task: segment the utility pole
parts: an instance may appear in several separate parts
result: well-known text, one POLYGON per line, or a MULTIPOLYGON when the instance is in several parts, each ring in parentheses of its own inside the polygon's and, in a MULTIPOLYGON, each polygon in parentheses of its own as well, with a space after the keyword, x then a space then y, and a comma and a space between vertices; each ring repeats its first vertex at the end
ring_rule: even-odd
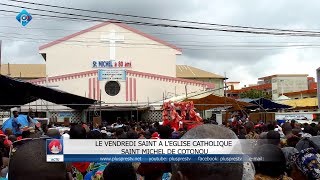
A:
POLYGON ((227 77, 226 76, 226 72, 224 72, 224 82, 223 86, 224 94, 224 101, 225 99, 224 104, 225 116, 225 120, 226 122, 228 118, 227 117, 228 113, 227 111, 227 107, 226 103, 227 105, 226 88, 227 82, 226 81, 227 77))
POLYGON ((8 63, 7 69, 8 67, 7 75, 10 76, 11 76, 10 69, 10 63, 8 63))
POLYGON ((226 83, 227 77, 226 76, 226 72, 224 72, 224 89, 223 87, 224 93, 225 98, 227 95, 226 91, 227 92, 226 90, 227 86, 227 81, 226 83))
POLYGON ((100 94, 98 95, 100 104, 100 117, 102 120, 101 114, 102 116, 102 107, 101 94, 102 92, 100 88, 100 94))
POLYGON ((188 98, 188 94, 187 85, 185 85, 185 90, 186 98, 188 98))

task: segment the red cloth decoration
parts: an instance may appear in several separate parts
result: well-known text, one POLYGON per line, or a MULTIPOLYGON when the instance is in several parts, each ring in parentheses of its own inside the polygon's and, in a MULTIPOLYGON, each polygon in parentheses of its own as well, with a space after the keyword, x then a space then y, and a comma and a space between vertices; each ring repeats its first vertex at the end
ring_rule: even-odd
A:
POLYGON ((173 103, 169 101, 164 103, 162 109, 163 109, 162 116, 163 121, 163 125, 170 125, 172 129, 179 130, 177 129, 182 128, 182 124, 188 125, 187 126, 187 128, 190 129, 197 126, 198 125, 202 124, 202 118, 196 113, 194 109, 194 105, 192 101, 186 102, 179 102, 173 103), (180 123, 185 121, 187 116, 187 113, 189 113, 189 117, 190 117, 189 121, 193 123, 180 123), (180 109, 181 115, 176 111, 180 109))
POLYGON ((151 139, 160 139, 160 134, 159 136, 158 132, 154 132, 152 135, 151 139))
POLYGON ((12 144, 12 142, 10 140, 6 139, 4 140, 4 144, 6 147, 10 147, 12 144))
POLYGON ((6 137, 5 133, 4 132, 0 130, 0 136, 2 136, 6 137))

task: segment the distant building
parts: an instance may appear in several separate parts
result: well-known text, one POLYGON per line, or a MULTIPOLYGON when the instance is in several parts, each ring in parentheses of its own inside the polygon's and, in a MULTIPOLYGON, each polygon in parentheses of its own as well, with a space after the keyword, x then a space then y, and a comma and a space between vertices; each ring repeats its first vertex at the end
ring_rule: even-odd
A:
POLYGON ((227 96, 233 98, 237 99, 240 98, 240 94, 254 89, 255 90, 259 90, 263 91, 267 93, 271 93, 272 89, 271 91, 272 87, 270 83, 269 84, 253 85, 254 86, 244 87, 243 88, 236 90, 237 89, 233 90, 232 89, 227 91, 227 96))
POLYGON ((1 68, 0 73, 1 75, 5 75, 10 77, 17 78, 23 80, 29 80, 41 78, 45 78, 46 76, 46 65, 44 64, 1 64, 1 68))
POLYGON ((205 82, 214 84, 215 89, 217 89, 214 92, 215 95, 223 96, 224 94, 224 90, 223 86, 225 77, 215 74, 211 72, 205 71, 191 66, 185 65, 177 65, 176 68, 176 77, 179 78, 187 79, 205 82))
POLYGON ((282 97, 288 96, 290 99, 314 97, 316 96, 316 83, 314 78, 310 77, 306 74, 278 74, 259 78, 257 84, 251 84, 240 89, 230 89, 226 92, 228 97, 236 98, 240 98, 240 94, 253 89, 260 90, 272 95, 272 100, 279 100, 280 95, 282 97), (283 94, 285 96, 282 96, 282 92, 283 94))
POLYGON ((307 78, 308 82, 308 90, 305 90, 293 92, 284 93, 284 95, 291 99, 302 99, 313 98, 317 97, 317 82, 315 82, 315 78, 313 77, 309 77, 307 78))
POLYGON ((240 82, 226 82, 227 87, 228 85, 228 90, 237 90, 241 89, 240 84, 240 82))
POLYGON ((316 82, 314 77, 308 77, 308 88, 309 90, 316 89, 317 89, 317 82, 316 82))
POLYGON ((271 84, 272 90, 272 98, 273 100, 277 100, 279 96, 280 96, 285 93, 291 92, 295 92, 307 90, 309 89, 308 79, 308 75, 306 74, 275 74, 277 75, 273 75, 259 78, 259 80, 261 80, 266 84, 271 84))

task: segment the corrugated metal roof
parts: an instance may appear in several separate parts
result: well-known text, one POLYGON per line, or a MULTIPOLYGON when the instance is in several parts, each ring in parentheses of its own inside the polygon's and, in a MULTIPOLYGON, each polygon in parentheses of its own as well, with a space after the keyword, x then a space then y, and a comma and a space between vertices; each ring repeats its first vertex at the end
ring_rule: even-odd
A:
POLYGON ((267 76, 258 78, 258 80, 262 80, 271 78, 276 77, 308 77, 308 74, 275 74, 273 75, 267 76))
POLYGON ((66 106, 60 105, 47 101, 41 99, 37 99, 39 100, 34 101, 20 107, 21 111, 27 112, 30 108, 34 110, 38 109, 37 110, 39 111, 40 110, 46 111, 48 107, 51 111, 67 110, 71 111, 74 110, 66 106))
POLYGON ((211 78, 220 79, 224 79, 224 77, 213 73, 196 68, 191 66, 185 65, 176 65, 176 76, 179 78, 211 78))
POLYGON ((318 99, 316 98, 307 98, 303 99, 296 99, 281 101, 282 104, 284 104, 294 107, 294 108, 299 107, 311 107, 318 106, 318 99))
POLYGON ((44 64, 5 64, 1 64, 1 70, 0 74, 5 75, 16 78, 42 78, 46 77, 46 65, 44 64))

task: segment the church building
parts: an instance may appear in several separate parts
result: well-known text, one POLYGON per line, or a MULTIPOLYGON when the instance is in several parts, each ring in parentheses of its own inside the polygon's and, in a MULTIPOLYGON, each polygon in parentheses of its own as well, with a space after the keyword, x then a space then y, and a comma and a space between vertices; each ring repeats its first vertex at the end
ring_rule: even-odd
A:
POLYGON ((202 91, 215 88, 214 83, 192 79, 178 78, 176 62, 177 56, 182 55, 182 50, 175 46, 148 34, 144 33, 125 24, 109 22, 105 22, 41 46, 39 50, 45 61, 47 78, 42 78, 34 80, 30 80, 30 82, 40 85, 52 86, 60 90, 93 99, 102 100, 102 107, 143 106, 176 96, 202 91))

